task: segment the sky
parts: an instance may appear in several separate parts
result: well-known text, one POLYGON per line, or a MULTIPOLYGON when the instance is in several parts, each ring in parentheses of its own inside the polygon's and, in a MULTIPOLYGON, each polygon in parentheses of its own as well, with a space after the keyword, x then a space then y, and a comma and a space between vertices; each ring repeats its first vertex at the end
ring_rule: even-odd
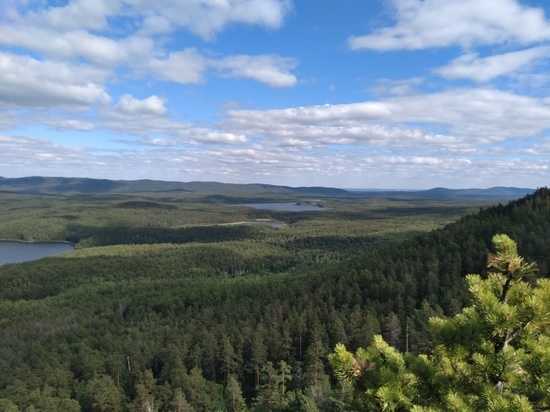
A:
POLYGON ((544 0, 9 0, 0 0, 0 177, 55 176, 133 180, 204 181, 372 189, 485 188, 494 186, 543 187, 550 183, 550 2, 544 0))

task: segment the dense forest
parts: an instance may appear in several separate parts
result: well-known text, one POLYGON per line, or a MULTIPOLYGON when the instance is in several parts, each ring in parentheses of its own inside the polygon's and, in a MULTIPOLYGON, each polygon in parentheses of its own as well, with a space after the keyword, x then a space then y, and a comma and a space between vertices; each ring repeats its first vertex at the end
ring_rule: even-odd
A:
POLYGON ((454 316, 447 318, 435 316, 429 320, 435 348, 426 353, 401 352, 387 343, 380 335, 375 336, 372 344, 367 348, 359 348, 353 355, 342 343, 338 344, 329 359, 339 383, 348 390, 347 405, 363 411, 385 411, 408 410, 419 412, 446 411, 481 411, 496 412, 511 411, 534 412, 550 408, 550 351, 548 347, 550 340, 550 278, 539 278, 533 281, 538 269, 535 263, 526 261, 518 254, 517 243, 504 233, 492 237, 493 251, 487 258, 488 275, 469 274, 465 279, 473 302, 454 316))
POLYGON ((518 254, 538 265, 537 277, 548 277, 550 265, 550 190, 543 188, 518 200, 492 206, 480 201, 444 201, 406 196, 371 199, 326 196, 322 199, 328 210, 312 212, 274 212, 166 196, 81 195, 69 197, 6 193, 1 196, 0 238, 28 240, 66 240, 77 244, 77 251, 32 262, 0 266, 0 411, 292 411, 337 411, 362 410, 351 387, 338 380, 328 360, 338 343, 353 351, 374 344, 379 334, 393 349, 412 354, 433 353, 435 342, 429 320, 433 316, 453 316, 472 303, 465 277, 470 273, 487 274, 486 263, 494 234, 504 233, 517 242, 518 254), (256 223, 268 221, 282 222, 283 226, 275 228, 256 223))

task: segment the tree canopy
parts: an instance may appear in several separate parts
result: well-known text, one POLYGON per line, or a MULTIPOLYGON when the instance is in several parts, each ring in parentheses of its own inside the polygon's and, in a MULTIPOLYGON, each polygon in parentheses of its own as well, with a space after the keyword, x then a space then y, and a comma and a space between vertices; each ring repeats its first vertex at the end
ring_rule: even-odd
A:
POLYGON ((499 234, 492 239, 495 250, 487 259, 488 273, 486 278, 476 275, 468 275, 466 279, 473 303, 451 318, 434 317, 429 320, 436 345, 431 353, 417 355, 400 352, 385 342, 381 336, 376 336, 372 345, 365 349, 361 348, 354 353, 349 352, 343 344, 338 344, 329 359, 339 383, 354 390, 355 396, 349 405, 360 405, 362 410, 405 411, 531 411, 550 409, 550 279, 533 279, 536 267, 519 256, 516 243, 507 235, 499 234))

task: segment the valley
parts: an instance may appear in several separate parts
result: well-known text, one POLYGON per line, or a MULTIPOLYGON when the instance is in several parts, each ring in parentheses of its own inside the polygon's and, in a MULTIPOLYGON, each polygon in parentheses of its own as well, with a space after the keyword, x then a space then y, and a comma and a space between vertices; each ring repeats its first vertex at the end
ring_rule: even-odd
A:
POLYGON ((205 189, 183 193, 73 193, 69 194, 4 192, 0 196, 0 239, 59 240, 75 243, 75 251, 34 261, 0 266, 0 368, 5 371, 0 378, 0 403, 22 411, 32 406, 41 410, 140 410, 142 402, 154 400, 156 410, 272 410, 301 410, 350 410, 354 398, 339 388, 327 358, 339 342, 353 349, 370 345, 379 333, 395 348, 418 353, 430 351, 433 343, 428 330, 428 318, 437 315, 454 315, 469 303, 464 281, 466 273, 483 273, 492 235, 507 232, 519 243, 521 253, 540 264, 540 276, 547 276, 550 260, 548 190, 537 191, 536 196, 513 202, 491 198, 433 198, 406 193, 358 195, 320 189, 300 191, 265 187, 258 192, 246 192, 234 186, 215 195, 205 189), (298 211, 255 209, 237 204, 265 202, 306 202, 321 199, 326 210, 298 211), (270 399, 269 379, 284 383, 284 393, 270 399), (267 221, 282 222, 280 227, 239 223, 267 221), (236 398, 240 408, 229 407, 236 398))

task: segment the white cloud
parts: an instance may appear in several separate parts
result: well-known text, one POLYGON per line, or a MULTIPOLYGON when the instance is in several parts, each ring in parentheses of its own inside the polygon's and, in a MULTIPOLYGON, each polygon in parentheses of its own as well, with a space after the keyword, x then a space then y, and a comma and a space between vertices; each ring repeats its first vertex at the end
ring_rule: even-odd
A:
POLYGON ((155 76, 162 80, 185 84, 194 83, 201 83, 203 80, 203 74, 207 67, 207 62, 205 58, 194 49, 187 49, 183 51, 171 53, 166 59, 155 59, 150 62, 150 66, 155 76))
POLYGON ((146 144, 149 144, 153 146, 159 146, 164 147, 177 146, 177 142, 171 139, 165 138, 153 138, 145 141, 146 144))
POLYGON ((295 139, 323 144, 362 144, 398 147, 416 145, 454 147, 458 145, 476 145, 501 141, 507 138, 538 135, 550 127, 550 102, 533 97, 519 95, 492 89, 455 89, 436 93, 394 97, 383 100, 348 104, 302 107, 276 110, 229 110, 227 119, 223 124, 224 128, 251 136, 258 136, 279 139, 295 139))
POLYGON ((22 136, 6 136, 0 135, 0 144, 26 145, 31 145, 42 144, 46 142, 46 140, 42 139, 31 138, 22 136))
POLYGON ((102 126, 107 129, 119 134, 135 137, 159 135, 175 135, 183 130, 188 130, 194 126, 189 123, 178 122, 172 121, 162 116, 136 116, 113 108, 111 109, 105 109, 101 121, 102 126))
POLYGON ((390 99, 386 101, 391 111, 394 121, 407 122, 425 122, 440 128, 447 128, 449 133, 484 143, 500 141, 512 137, 535 136, 550 128, 550 104, 543 99, 487 88, 472 89, 471 88, 449 90, 430 94, 420 94, 390 99))
POLYGON ((444 78, 453 79, 465 78, 478 82, 486 82, 500 76, 507 75, 532 64, 537 60, 550 57, 550 47, 541 46, 533 48, 496 55, 483 58, 479 58, 476 53, 470 53, 463 55, 452 61, 449 65, 436 69, 435 72, 444 78))
POLYGON ((180 52, 171 53, 164 59, 153 58, 146 67, 150 68, 154 76, 160 80, 184 84, 195 84, 204 82, 204 77, 209 68, 217 69, 222 77, 245 78, 267 84, 272 87, 287 87, 294 86, 297 82, 297 78, 290 71, 296 67, 297 63, 295 59, 283 57, 276 55, 260 55, 256 56, 242 55, 229 56, 221 59, 207 58, 195 49, 187 49, 180 52))
MULTIPOLYGON (((275 98, 255 95, 257 89, 235 96, 222 88, 180 87, 205 82, 212 76, 252 80, 276 88, 296 86, 297 59, 276 54, 279 49, 251 55, 248 43, 205 44, 201 40, 213 40, 223 30, 237 24, 268 28, 280 28, 290 9, 290 0, 52 0, 5 0, 0 19, 0 81, 0 120, 2 156, 10 161, 0 165, 0 174, 80 175, 111 178, 141 178, 220 180, 243 182, 342 185, 420 186, 429 182, 451 186, 467 180, 494 184, 506 169, 508 185, 523 172, 521 181, 545 182, 550 167, 548 142, 539 143, 550 128, 550 100, 496 89, 503 84, 524 92, 548 81, 547 72, 533 73, 550 53, 544 42, 550 39, 550 24, 541 10, 509 0, 391 0, 395 10, 395 23, 349 41, 352 47, 387 50, 456 46, 463 47, 462 56, 435 69, 415 65, 415 78, 374 80, 376 96, 359 103, 298 106, 277 110, 229 110, 219 124, 208 124, 209 111, 192 105, 238 99, 237 107, 258 104, 277 108, 283 98, 296 98, 295 92, 270 91, 275 98), (36 135, 58 139, 52 129, 65 131, 56 142, 75 136, 75 146, 93 137, 87 131, 98 130, 93 148, 58 145, 25 134, 24 130, 37 130, 36 135), (482 83, 507 75, 509 80, 480 88, 441 89, 442 81, 433 72, 445 79, 468 79, 482 83), (200 111, 202 123, 193 123, 193 116, 200 111)), ((365 72, 347 72, 351 78, 340 79, 320 70, 310 77, 319 83, 317 91, 300 97, 302 103, 315 101, 350 102, 350 92, 365 78, 365 72)), ((384 66, 387 62, 372 61, 370 52, 368 64, 384 66)), ((535 95, 548 94, 539 86, 535 95)), ((228 35, 229 42, 242 33, 228 35)), ((397 67, 382 76, 399 72, 397 67)))
POLYGON ((80 30, 85 29, 98 30, 106 28, 108 25, 107 18, 115 13, 119 10, 120 4, 119 0, 74 0, 63 6, 57 7, 51 6, 41 10, 29 13, 28 18, 30 23, 35 27, 46 26, 55 30, 67 31, 68 30, 80 30))
POLYGON ((93 34, 85 30, 59 31, 38 27, 21 25, 17 26, 3 25, 0 29, 0 43, 10 46, 22 47, 45 54, 47 56, 59 59, 73 59, 82 57, 93 63, 109 66, 115 66, 126 63, 138 63, 149 57, 155 47, 152 39, 141 36, 132 36, 119 40, 112 39, 108 37, 93 34))
MULTIPOLYGON (((399 156, 397 157, 383 157, 377 158, 377 161, 381 161, 384 163, 388 164, 419 165, 440 165, 443 160, 431 157, 423 157, 417 156, 415 157, 399 156)), ((373 159, 369 159, 368 162, 373 164, 373 159)))
POLYGON ((546 18, 542 9, 521 5, 515 0, 392 0, 396 22, 394 26, 377 29, 371 34, 349 37, 349 44, 352 49, 369 49, 382 51, 403 49, 416 50, 434 47, 443 47, 457 45, 468 48, 472 46, 510 43, 529 44, 550 39, 550 23, 546 18))
POLYGON ((396 80, 388 79, 378 79, 375 87, 370 90, 370 92, 379 95, 408 95, 416 93, 417 88, 424 82, 424 79, 419 77, 415 77, 413 78, 396 80))
POLYGON ((321 184, 325 186, 419 188, 432 187, 435 180, 441 185, 449 187, 463 187, 463 181, 474 187, 489 187, 502 180, 505 171, 507 185, 524 186, 526 180, 535 186, 543 186, 547 180, 550 164, 547 157, 506 159, 480 155, 468 158, 443 151, 433 155, 408 149, 402 152, 366 151, 319 148, 303 150, 299 148, 280 147, 250 142, 246 146, 221 145, 202 147, 182 147, 170 139, 154 138, 149 142, 150 150, 120 150, 100 151, 90 148, 55 145, 39 138, 4 136, 6 141, 19 141, 20 143, 2 145, 3 155, 10 159, 10 164, 0 163, 0 176, 26 176, 31 164, 36 174, 48 176, 62 175, 79 176, 85 171, 87 177, 127 179, 144 178, 170 180, 219 180, 222 175, 227 182, 249 183, 256 180, 265 183, 283 184, 291 182, 292 186, 321 184))
POLYGON ((145 99, 139 100, 130 95, 124 94, 114 108, 126 114, 155 115, 161 115, 165 114, 167 110, 162 99, 155 95, 153 95, 145 99))
POLYGON ((111 108, 103 108, 101 122, 104 128, 119 134, 142 138, 136 143, 154 146, 183 146, 188 147, 204 143, 209 144, 242 144, 249 141, 243 133, 234 133, 214 127, 198 127, 193 124, 169 119, 165 117, 166 111, 163 100, 154 95, 142 100, 136 99, 130 95, 123 95, 115 106, 111 108))
POLYGON ((35 117, 35 121, 37 121, 41 124, 45 125, 57 130, 71 130, 85 132, 91 131, 96 128, 95 124, 90 122, 80 120, 72 119, 64 119, 53 117, 46 117, 43 116, 39 117, 35 117))
POLYGON ((234 23, 257 25, 270 28, 279 28, 290 8, 290 2, 285 0, 166 0, 155 2, 144 0, 80 0, 73 0, 62 6, 47 6, 19 15, 15 6, 10 8, 13 12, 0 23, 0 44, 13 47, 23 47, 57 59, 67 59, 84 58, 93 63, 110 66, 125 65, 139 69, 152 69, 166 80, 182 83, 196 83, 201 81, 202 62, 198 60, 199 54, 192 56, 193 48, 169 55, 164 49, 166 38, 155 38, 160 34, 167 35, 181 27, 207 38, 212 38, 229 24, 234 23), (110 21, 118 18, 125 19, 125 26, 110 21), (182 65, 186 67, 181 75, 175 72, 182 65), (153 61, 149 65, 143 63, 153 61), (164 55, 166 59, 158 58, 164 55))
POLYGON ((22 106, 26 107, 87 106, 97 103, 106 103, 110 101, 110 97, 101 83, 106 76, 106 72, 94 68, 90 66, 38 60, 29 57, 10 54, 0 52, 0 101, 15 107, 22 106))
POLYGON ((206 129, 192 129, 186 132, 185 134, 192 137, 192 141, 198 143, 217 143, 222 144, 243 143, 247 141, 246 137, 241 134, 235 134, 226 132, 214 131, 206 129))
POLYGON ((287 87, 294 86, 297 82, 297 78, 290 71, 296 67, 297 63, 295 59, 282 57, 275 55, 261 55, 257 56, 239 55, 235 55, 216 61, 212 61, 211 64, 219 69, 225 77, 247 78, 268 84, 273 87, 287 87))
POLYGON ((228 111, 229 123, 236 127, 248 128, 253 131, 256 128, 262 129, 266 126, 270 128, 277 125, 284 125, 293 124, 302 126, 311 124, 316 125, 329 122, 341 123, 351 120, 390 120, 391 112, 385 103, 381 102, 363 102, 358 103, 335 105, 326 105, 308 106, 284 109, 264 110, 232 110, 228 111))
POLYGON ((197 84, 203 82, 205 73, 209 68, 215 68, 222 76, 252 79, 276 87, 293 86, 297 80, 291 71, 296 65, 296 60, 275 55, 251 56, 243 55, 229 56, 219 59, 208 59, 195 48, 186 48, 180 51, 169 52, 170 36, 181 27, 207 38, 211 38, 231 23, 249 24, 275 28, 279 27, 290 7, 290 2, 286 0, 165 0, 153 3, 143 0, 72 0, 61 6, 39 6, 33 11, 26 4, 26 13, 18 14, 16 6, 11 7, 12 12, 0 22, 0 45, 28 49, 30 54, 41 53, 44 64, 50 60, 70 62, 85 62, 110 69, 113 80, 104 77, 102 81, 114 80, 114 76, 123 71, 136 79, 148 78, 182 84, 197 84))
POLYGON ((139 31, 142 35, 148 36, 148 35, 164 34, 172 32, 174 29, 171 22, 167 17, 154 14, 144 15, 142 26, 139 31))
POLYGON ((269 28, 279 28, 291 7, 291 3, 287 0, 168 0, 152 2, 148 0, 125 0, 133 7, 135 11, 141 14, 150 14, 151 12, 169 19, 172 25, 185 28, 207 40, 212 39, 229 24, 234 23, 257 25, 269 28))
MULTIPOLYGON (((34 11, 29 11, 25 14, 14 17, 0 24, 0 43, 8 46, 21 47, 42 53, 46 56, 58 59, 72 59, 82 57, 94 63, 113 66, 134 61, 139 61, 150 55, 154 48, 154 40, 138 33, 139 25, 129 30, 135 33, 125 37, 120 35, 113 36, 115 30, 109 19, 118 17, 120 12, 120 0, 73 0, 62 6, 53 6, 41 7, 34 11)), ((130 16, 123 14, 126 19, 130 16)))

